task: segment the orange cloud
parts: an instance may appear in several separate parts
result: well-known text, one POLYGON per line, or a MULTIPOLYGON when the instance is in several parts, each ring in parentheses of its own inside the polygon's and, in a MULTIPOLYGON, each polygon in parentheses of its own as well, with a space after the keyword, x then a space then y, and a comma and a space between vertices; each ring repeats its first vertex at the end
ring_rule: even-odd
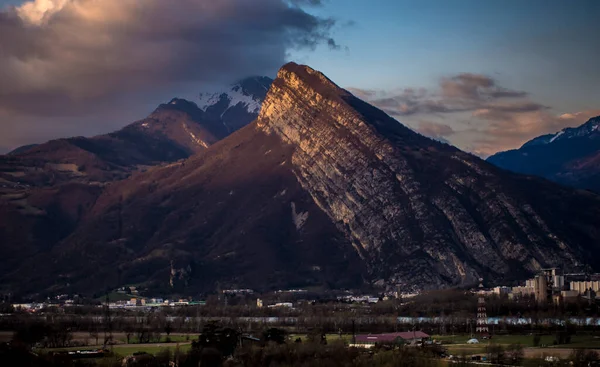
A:
POLYGON ((486 124, 482 124, 483 127, 478 130, 483 136, 472 143, 467 149, 481 156, 488 156, 498 152, 517 148, 533 138, 547 134, 556 133, 564 128, 580 126, 591 118, 600 115, 600 109, 596 109, 558 115, 553 115, 544 111, 539 111, 515 113, 505 115, 503 119, 500 119, 495 116, 490 120, 486 114, 480 114, 477 116, 488 120, 486 124))

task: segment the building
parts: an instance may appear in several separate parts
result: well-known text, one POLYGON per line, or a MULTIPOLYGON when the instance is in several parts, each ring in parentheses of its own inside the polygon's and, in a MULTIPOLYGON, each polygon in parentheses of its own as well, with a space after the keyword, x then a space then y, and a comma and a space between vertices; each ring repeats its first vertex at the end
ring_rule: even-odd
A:
POLYGON ((543 303, 547 302, 549 293, 548 292, 548 281, 546 275, 542 274, 539 274, 541 275, 537 275, 534 279, 535 283, 535 298, 538 303, 543 303))
POLYGON ((493 293, 499 295, 507 294, 511 293, 511 288, 509 287, 503 286, 499 286, 494 288, 493 289, 493 293))
POLYGON ((556 275, 552 277, 552 282, 553 288, 560 290, 561 290, 564 288, 565 284, 565 277, 562 275, 556 275))
POLYGON ((252 295, 254 292, 254 290, 250 289, 230 289, 226 290, 222 290, 222 293, 226 295, 252 295))
POLYGON ((574 290, 567 290, 565 291, 561 291, 561 295, 564 301, 566 301, 570 299, 577 299, 578 295, 579 297, 579 292, 574 290))
MULTIPOLYGON (((535 279, 527 279, 525 285, 526 288, 530 288, 535 289, 536 284, 535 283, 535 279)), ((534 293, 533 291, 532 293, 534 293)))
POLYGON ((535 293, 535 288, 533 287, 523 286, 519 286, 517 287, 513 287, 512 290, 512 295, 515 296, 527 296, 531 295, 535 293))
POLYGON ((349 345, 356 347, 370 348, 377 344, 417 344, 422 343, 430 339, 429 335, 421 331, 411 331, 407 332, 387 333, 379 334, 375 334, 355 335, 355 343, 349 345))
POLYGON ((570 290, 575 291, 582 295, 586 293, 590 289, 595 292, 599 292, 600 290, 600 281, 595 280, 597 281, 574 281, 570 282, 570 290))
POLYGON ((280 302, 282 303, 277 303, 273 305, 270 305, 267 307, 272 308, 292 308, 293 306, 293 304, 289 302, 280 302))

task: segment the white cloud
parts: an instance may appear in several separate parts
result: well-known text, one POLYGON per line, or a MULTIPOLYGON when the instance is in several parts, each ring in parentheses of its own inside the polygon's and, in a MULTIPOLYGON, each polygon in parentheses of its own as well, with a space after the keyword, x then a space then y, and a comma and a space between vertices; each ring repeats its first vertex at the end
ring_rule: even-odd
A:
POLYGON ((22 20, 27 23, 33 25, 41 25, 45 22, 55 13, 60 11, 70 0, 36 0, 34 1, 29 1, 16 8, 17 13, 22 20))

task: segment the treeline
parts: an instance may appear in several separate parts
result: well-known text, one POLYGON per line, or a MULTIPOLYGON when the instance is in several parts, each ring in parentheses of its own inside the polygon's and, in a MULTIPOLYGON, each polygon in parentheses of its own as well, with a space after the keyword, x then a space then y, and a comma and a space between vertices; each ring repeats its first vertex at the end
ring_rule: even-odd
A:
MULTIPOLYGON (((204 317, 171 316, 160 311, 127 315, 95 316, 60 314, 16 314, 0 317, 0 330, 14 331, 26 328, 33 324, 42 324, 73 332, 88 332, 92 340, 96 334, 107 332, 124 332, 130 338, 150 341, 159 340, 159 334, 168 335, 174 333, 199 333, 207 323, 216 322, 234 329, 254 333, 270 327, 278 327, 292 333, 305 334, 316 328, 330 334, 334 333, 351 334, 409 331, 414 329, 421 330, 431 335, 451 335, 472 333, 476 327, 475 318, 465 319, 447 317, 444 323, 423 322, 416 324, 399 322, 397 317, 344 315, 326 316, 308 316, 272 319, 267 318, 223 317, 214 318, 204 317)), ((595 333, 600 332, 600 327, 596 325, 585 326, 572 324, 567 321, 563 324, 545 323, 540 322, 532 325, 516 325, 503 323, 488 326, 493 335, 510 334, 554 334, 558 332, 567 332, 571 335, 577 333, 591 332, 595 333)))

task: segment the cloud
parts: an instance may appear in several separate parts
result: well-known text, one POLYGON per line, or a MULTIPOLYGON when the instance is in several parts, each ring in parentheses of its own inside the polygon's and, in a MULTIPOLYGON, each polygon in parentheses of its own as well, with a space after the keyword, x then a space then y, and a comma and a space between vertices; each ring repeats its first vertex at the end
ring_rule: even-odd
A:
POLYGON ((536 106, 532 103, 515 102, 514 99, 521 99, 527 96, 526 92, 513 90, 499 86, 494 79, 486 75, 467 73, 462 73, 457 75, 440 79, 439 89, 434 91, 423 89, 406 88, 395 92, 379 91, 371 91, 367 94, 364 90, 350 88, 351 91, 356 91, 361 96, 384 110, 388 113, 395 116, 408 116, 418 114, 437 114, 484 111, 488 110, 492 113, 528 108, 541 109, 545 106, 536 106))
POLYGON ((485 125, 480 129, 481 137, 474 140, 468 149, 481 156, 486 157, 499 151, 503 151, 516 148, 528 141, 539 136, 551 133, 555 133, 567 127, 575 127, 579 126, 587 121, 591 118, 600 115, 600 109, 596 109, 558 115, 554 115, 545 110, 531 111, 505 115, 504 118, 498 118, 494 115, 490 120, 489 116, 484 115, 483 118, 487 118, 489 123, 485 125))
POLYGON ((357 88, 353 87, 350 87, 345 89, 355 96, 361 99, 365 100, 369 100, 376 96, 377 95, 377 91, 373 90, 357 88))
POLYGON ((446 124, 429 121, 420 121, 417 129, 416 130, 423 135, 436 139, 444 139, 456 133, 454 129, 450 126, 446 124))
POLYGON ((442 79, 440 84, 442 97, 449 99, 455 99, 471 101, 486 101, 503 98, 519 98, 524 97, 528 94, 522 91, 517 91, 499 87, 494 79, 486 75, 467 73, 462 73, 452 77, 442 79))
POLYGON ((185 86, 227 82, 250 75, 272 74, 285 62, 286 52, 291 49, 313 49, 320 43, 335 49, 340 47, 330 35, 336 24, 335 20, 312 15, 303 10, 301 6, 319 6, 322 1, 312 0, 219 0, 126 0, 36 0, 0 11, 0 116, 6 116, 2 120, 3 130, 20 129, 15 121, 30 115, 46 125, 48 117, 89 115, 101 110, 112 102, 142 94, 175 93, 185 86))
POLYGON ((462 73, 440 79, 437 89, 431 90, 420 88, 406 88, 393 91, 364 90, 350 87, 351 92, 375 105, 391 115, 400 119, 422 134, 435 139, 446 141, 450 138, 455 142, 460 142, 459 147, 482 156, 487 156, 499 151, 516 148, 531 139, 543 134, 554 133, 566 127, 578 126, 592 117, 600 114, 600 110, 591 110, 557 116, 551 112, 551 107, 530 100, 527 92, 510 89, 499 85, 498 81, 487 75, 468 73, 462 73))

